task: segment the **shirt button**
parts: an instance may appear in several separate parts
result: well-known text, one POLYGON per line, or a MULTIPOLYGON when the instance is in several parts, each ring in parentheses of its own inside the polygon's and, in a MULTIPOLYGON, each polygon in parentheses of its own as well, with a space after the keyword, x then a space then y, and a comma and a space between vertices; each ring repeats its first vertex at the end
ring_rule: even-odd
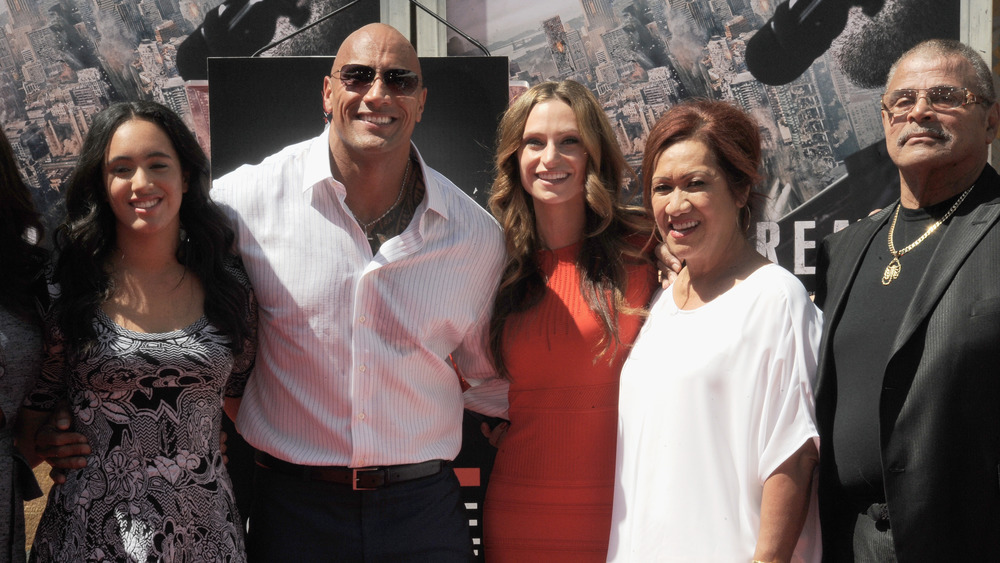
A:
POLYGON ((365 315, 361 315, 359 318, 359 322, 361 323, 365 323, 367 321, 367 317, 365 315))
POLYGON ((364 373, 368 370, 367 369, 366 365, 361 364, 358 368, 360 372, 364 373))
POLYGON ((365 420, 366 418, 366 417, 365 413, 362 413, 358 414, 358 419, 361 420, 365 420))

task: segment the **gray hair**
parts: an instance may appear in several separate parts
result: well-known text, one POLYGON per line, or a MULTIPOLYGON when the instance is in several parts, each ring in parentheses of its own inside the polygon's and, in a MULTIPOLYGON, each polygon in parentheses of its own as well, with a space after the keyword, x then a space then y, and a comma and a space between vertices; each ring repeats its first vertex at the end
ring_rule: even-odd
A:
POLYGON ((913 55, 925 53, 948 57, 955 56, 963 58, 973 67, 976 77, 976 94, 984 99, 988 106, 996 101, 996 91, 993 74, 990 68, 979 53, 971 47, 956 40, 935 38, 919 43, 902 54, 890 68, 887 76, 886 85, 891 82, 901 61, 913 55))

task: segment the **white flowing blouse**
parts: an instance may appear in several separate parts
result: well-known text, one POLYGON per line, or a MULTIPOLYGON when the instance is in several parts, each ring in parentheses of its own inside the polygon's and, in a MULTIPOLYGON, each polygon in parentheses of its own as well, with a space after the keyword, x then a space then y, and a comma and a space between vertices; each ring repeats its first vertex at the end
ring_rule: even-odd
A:
MULTIPOLYGON (((766 478, 809 439, 819 441, 815 422, 813 390, 822 325, 821 313, 811 302, 802 284, 783 268, 772 264, 762 267, 732 289, 697 310, 679 310, 669 289, 654 297, 651 312, 621 373, 616 483, 608 561, 644 561, 750 562, 759 532, 762 490, 766 478)), ((794 561, 820 561, 820 541, 814 484, 809 515, 795 552, 794 561)))

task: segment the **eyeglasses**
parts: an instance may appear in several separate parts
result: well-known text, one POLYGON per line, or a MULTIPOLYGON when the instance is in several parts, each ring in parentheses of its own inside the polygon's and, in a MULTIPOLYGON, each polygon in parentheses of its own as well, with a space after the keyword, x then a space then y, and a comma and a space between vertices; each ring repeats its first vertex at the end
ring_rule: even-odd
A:
MULTIPOLYGON (((417 89, 420 83, 420 77, 412 71, 404 69, 388 69, 381 72, 381 78, 384 85, 395 95, 409 96, 417 89)), ((340 80, 346 88, 356 88, 369 87, 374 83, 377 73, 376 69, 366 65, 354 64, 346 64, 338 70, 333 72, 331 76, 340 80)))
POLYGON ((973 94, 966 88, 942 86, 923 89, 902 89, 884 93, 881 99, 882 109, 894 117, 900 116, 910 112, 916 105, 920 97, 924 97, 933 110, 938 111, 953 109, 971 104, 987 103, 987 100, 973 94))

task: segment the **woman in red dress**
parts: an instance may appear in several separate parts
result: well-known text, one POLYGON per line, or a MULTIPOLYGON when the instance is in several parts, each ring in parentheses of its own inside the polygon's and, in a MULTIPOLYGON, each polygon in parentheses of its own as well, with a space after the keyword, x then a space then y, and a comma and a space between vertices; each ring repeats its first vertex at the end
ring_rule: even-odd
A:
POLYGON ((631 174, 604 113, 591 91, 574 81, 540 83, 517 99, 503 116, 498 133, 495 179, 489 205, 504 229, 509 260, 499 288, 490 329, 490 347, 498 372, 509 381, 509 422, 494 429, 491 437, 499 448, 484 505, 485 554, 488 561, 605 561, 607 551, 613 492, 619 374, 657 279, 645 247, 650 240, 651 225, 644 213, 623 203, 623 183, 631 174))

